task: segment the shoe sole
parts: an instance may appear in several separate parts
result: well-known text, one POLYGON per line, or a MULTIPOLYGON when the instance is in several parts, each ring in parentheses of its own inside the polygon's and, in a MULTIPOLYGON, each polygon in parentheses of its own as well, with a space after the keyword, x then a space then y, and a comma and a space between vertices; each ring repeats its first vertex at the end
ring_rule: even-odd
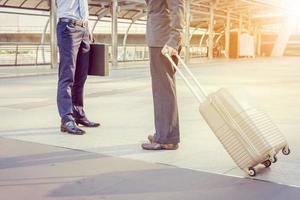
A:
POLYGON ((161 150, 165 150, 169 151, 176 150, 179 148, 179 145, 177 145, 173 147, 167 147, 163 145, 151 146, 150 145, 148 146, 147 144, 143 144, 141 145, 142 149, 147 150, 151 150, 156 151, 161 150))
POLYGON ((162 147, 162 150, 168 150, 172 151, 173 150, 177 150, 178 149, 178 145, 177 147, 171 148, 166 148, 162 147))
POLYGON ((62 133, 66 133, 74 135, 83 135, 87 132, 79 133, 73 133, 69 132, 64 128, 61 127, 60 130, 62 133))
POLYGON ((95 128, 100 126, 100 124, 95 126, 86 126, 83 124, 75 122, 78 127, 79 125, 89 128, 95 128))

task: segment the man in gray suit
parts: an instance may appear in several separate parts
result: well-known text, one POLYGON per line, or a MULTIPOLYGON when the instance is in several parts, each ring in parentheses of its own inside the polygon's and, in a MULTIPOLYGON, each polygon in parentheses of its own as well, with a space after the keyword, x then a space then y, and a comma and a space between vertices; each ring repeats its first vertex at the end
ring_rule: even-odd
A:
POLYGON ((178 62, 175 56, 180 51, 183 28, 184 4, 184 0, 146 0, 148 13, 147 30, 147 43, 149 47, 150 57, 150 66, 152 82, 152 87, 154 104, 155 126, 155 131, 154 135, 148 135, 149 143, 142 144, 142 148, 148 150, 174 150, 178 148, 178 143, 180 142, 179 131, 179 124, 177 103, 176 94, 175 70, 167 59, 162 53, 165 49, 171 55, 176 63, 178 62))

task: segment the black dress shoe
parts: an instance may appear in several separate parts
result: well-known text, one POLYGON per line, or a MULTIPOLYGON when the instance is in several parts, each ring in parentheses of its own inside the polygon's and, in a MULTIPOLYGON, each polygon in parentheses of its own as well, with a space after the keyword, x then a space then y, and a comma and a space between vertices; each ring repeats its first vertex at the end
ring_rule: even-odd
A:
POLYGON ((82 135, 85 134, 85 131, 81 129, 76 125, 74 121, 69 121, 65 123, 62 123, 61 126, 61 132, 66 132, 70 134, 78 135, 82 135))
POLYGON ((88 118, 83 118, 79 119, 75 119, 76 124, 78 125, 82 125, 86 127, 98 127, 101 125, 98 123, 92 122, 87 119, 88 118))

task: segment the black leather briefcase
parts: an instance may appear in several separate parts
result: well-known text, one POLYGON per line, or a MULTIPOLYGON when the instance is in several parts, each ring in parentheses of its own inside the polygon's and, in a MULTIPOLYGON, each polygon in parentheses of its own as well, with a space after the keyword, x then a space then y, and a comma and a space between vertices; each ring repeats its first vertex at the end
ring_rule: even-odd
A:
POLYGON ((108 52, 108 46, 104 44, 95 43, 91 43, 90 46, 89 68, 88 75, 99 76, 107 76, 109 75, 109 71, 108 52))

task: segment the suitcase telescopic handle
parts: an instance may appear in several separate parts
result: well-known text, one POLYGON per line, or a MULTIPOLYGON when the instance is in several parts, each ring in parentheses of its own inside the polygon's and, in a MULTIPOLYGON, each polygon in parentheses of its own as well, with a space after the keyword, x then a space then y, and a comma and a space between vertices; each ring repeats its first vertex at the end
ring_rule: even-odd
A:
POLYGON ((163 55, 169 60, 172 65, 183 79, 186 84, 190 90, 196 98, 200 103, 203 103, 206 98, 207 98, 207 94, 205 90, 202 87, 199 82, 186 65, 179 55, 175 55, 183 66, 184 68, 192 78, 192 79, 196 84, 198 88, 200 91, 201 95, 199 95, 199 94, 195 88, 196 87, 193 87, 191 83, 186 77, 176 64, 168 53, 169 52, 163 52, 163 55))
POLYGON ((178 54, 176 56, 181 64, 182 64, 184 68, 192 78, 196 84, 201 93, 201 95, 205 98, 207 98, 208 95, 206 91, 201 85, 197 78, 194 75, 189 68, 178 54))

